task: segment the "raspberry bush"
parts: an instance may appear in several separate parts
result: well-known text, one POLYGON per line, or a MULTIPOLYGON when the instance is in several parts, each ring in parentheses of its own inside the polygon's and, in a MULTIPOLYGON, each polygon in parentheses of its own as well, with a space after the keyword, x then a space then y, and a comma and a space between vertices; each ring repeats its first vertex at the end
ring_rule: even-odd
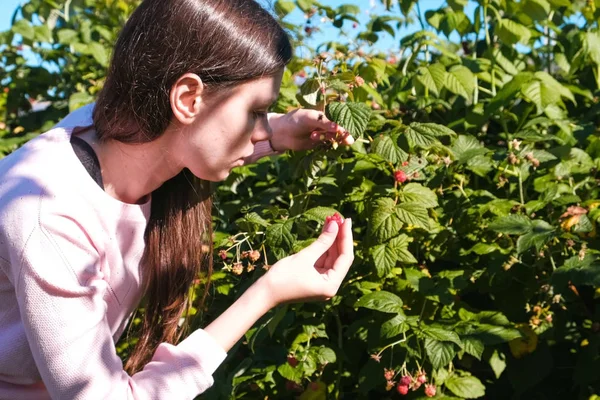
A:
MULTIPOLYGON (((204 310, 191 309, 194 326, 202 326, 220 313, 276 260, 308 246, 328 219, 353 218, 356 261, 338 295, 329 302, 283 305, 264 317, 231 352, 215 377, 215 386, 201 398, 211 399, 456 398, 467 399, 546 398, 551 399, 592 398, 600 392, 600 290, 598 223, 600 219, 598 101, 600 90, 600 3, 593 0, 449 0, 437 9, 422 9, 415 0, 384 1, 363 27, 356 4, 329 7, 312 0, 277 0, 274 6, 300 46, 312 42, 320 31, 334 27, 340 34, 296 58, 286 70, 280 97, 273 111, 283 112, 299 106, 318 109, 358 139, 350 148, 339 145, 341 137, 312 136, 321 143, 314 151, 290 153, 235 170, 229 179, 216 187, 218 203, 215 212, 215 267, 210 299, 204 310), (397 38, 398 27, 415 20, 423 29, 397 38), (286 14, 304 12, 304 24, 295 26, 286 14), (395 36, 393 48, 383 50, 378 43, 395 36)), ((54 6, 67 3, 30 0, 10 33, 4 35, 3 70, 7 87, 0 95, 0 110, 6 113, 0 148, 5 154, 29 138, 22 132, 39 131, 72 108, 90 101, 102 83, 105 54, 118 27, 135 3, 105 0, 95 2, 95 11, 74 0, 70 19, 49 20, 54 6), (25 66, 19 46, 27 46, 50 62, 58 61, 62 75, 25 66), (23 96, 52 102, 40 119, 23 96), (37 11, 47 28, 30 25, 37 11)), ((200 276, 194 292, 200 297, 206 283, 200 276)), ((129 343, 122 340, 118 347, 125 358, 129 343)))

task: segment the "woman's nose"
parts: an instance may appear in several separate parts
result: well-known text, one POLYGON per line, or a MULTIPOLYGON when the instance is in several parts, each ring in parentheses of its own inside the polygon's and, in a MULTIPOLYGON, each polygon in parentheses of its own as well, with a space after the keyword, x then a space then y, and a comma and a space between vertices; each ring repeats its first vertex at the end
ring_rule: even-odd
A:
POLYGON ((273 133, 270 125, 266 116, 260 119, 255 126, 254 133, 253 131, 252 139, 253 143, 261 141, 270 140, 273 133))

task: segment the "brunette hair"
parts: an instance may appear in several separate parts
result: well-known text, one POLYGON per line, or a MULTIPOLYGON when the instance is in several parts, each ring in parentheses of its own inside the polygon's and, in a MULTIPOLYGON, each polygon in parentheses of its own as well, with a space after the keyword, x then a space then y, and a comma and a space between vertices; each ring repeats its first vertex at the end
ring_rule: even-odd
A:
MULTIPOLYGON (((116 43, 104 86, 98 97, 93 114, 94 124, 99 141, 112 139, 127 143, 140 143, 152 141, 162 135, 173 118, 169 97, 170 89, 183 74, 193 72, 201 78, 208 94, 225 93, 239 84, 277 73, 291 60, 292 52, 289 37, 272 15, 253 0, 144 0, 127 21, 116 43)), ((212 272, 212 232, 210 184, 195 177, 187 169, 152 193, 151 215, 145 234, 146 246, 142 261, 145 309, 138 342, 124 366, 129 373, 137 372, 150 360, 160 342, 176 343, 181 337, 183 330, 178 324, 182 314, 189 305, 190 288, 201 272, 209 279, 212 272)))

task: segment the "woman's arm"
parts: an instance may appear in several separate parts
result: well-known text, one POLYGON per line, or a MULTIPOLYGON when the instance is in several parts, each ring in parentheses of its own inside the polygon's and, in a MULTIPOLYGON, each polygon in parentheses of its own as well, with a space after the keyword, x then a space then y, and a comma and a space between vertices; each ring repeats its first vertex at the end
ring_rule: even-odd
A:
POLYGON ((339 228, 335 221, 324 227, 323 232, 315 242, 295 255, 284 258, 272 266, 269 271, 256 282, 230 307, 205 329, 226 352, 251 328, 256 321, 273 307, 281 303, 314 300, 323 300, 334 296, 346 275, 354 259, 351 222, 348 218, 339 228))

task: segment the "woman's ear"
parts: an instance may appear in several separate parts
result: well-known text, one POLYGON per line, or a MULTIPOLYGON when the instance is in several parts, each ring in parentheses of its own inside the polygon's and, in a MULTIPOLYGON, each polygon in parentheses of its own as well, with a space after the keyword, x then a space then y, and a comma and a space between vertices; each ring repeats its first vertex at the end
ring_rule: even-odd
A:
POLYGON ((191 73, 186 73, 179 78, 176 83, 172 86, 170 94, 170 104, 174 116, 181 124, 186 125, 193 123, 200 112, 202 99, 202 94, 204 90, 204 86, 202 80, 198 75, 191 73))

